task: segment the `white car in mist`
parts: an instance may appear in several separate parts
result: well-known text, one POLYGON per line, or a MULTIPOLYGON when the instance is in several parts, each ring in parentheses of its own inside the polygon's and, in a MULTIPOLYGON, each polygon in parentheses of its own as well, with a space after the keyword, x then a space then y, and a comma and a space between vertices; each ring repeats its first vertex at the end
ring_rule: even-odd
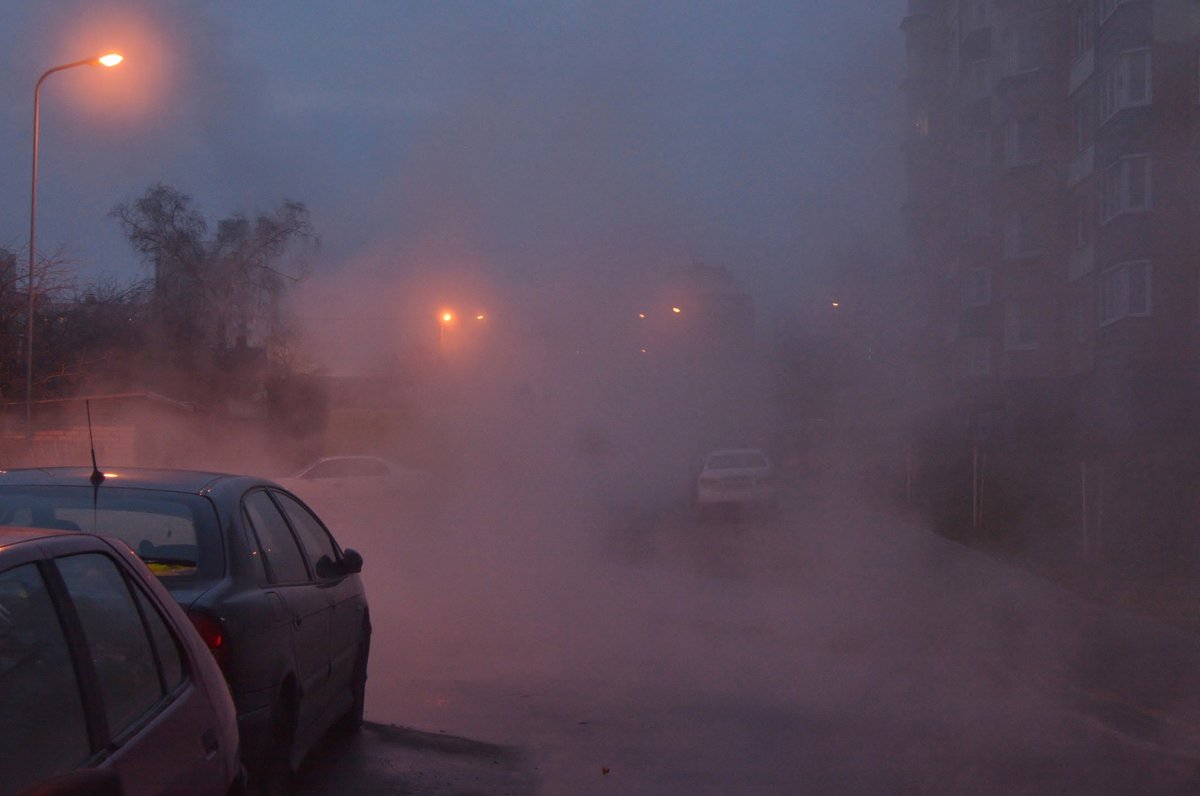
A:
POLYGON ((302 497, 313 499, 348 498, 377 498, 417 496, 429 489, 432 480, 428 471, 403 468, 381 457, 365 455, 342 455, 321 458, 309 464, 291 476, 277 479, 279 483, 302 497))
POLYGON ((727 506, 732 507, 743 506, 773 508, 777 505, 779 494, 775 469, 764 452, 756 448, 731 448, 712 451, 706 455, 696 483, 696 503, 702 510, 708 507, 727 506))

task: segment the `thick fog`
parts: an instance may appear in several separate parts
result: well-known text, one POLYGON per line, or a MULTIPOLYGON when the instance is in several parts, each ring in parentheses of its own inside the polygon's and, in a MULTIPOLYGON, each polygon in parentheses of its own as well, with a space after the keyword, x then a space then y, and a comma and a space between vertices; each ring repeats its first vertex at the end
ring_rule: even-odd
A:
MULTIPOLYGON (((1009 770, 1079 729, 1059 708, 1110 653, 1097 609, 1031 575, 935 535, 909 499, 914 481, 942 467, 955 485, 974 477, 969 448, 926 458, 927 471, 914 471, 912 444, 930 430, 891 422, 915 414, 892 399, 894 385, 911 376, 886 355, 893 295, 884 287, 859 306, 841 295, 849 278, 884 286, 902 260, 904 2, 357 2, 319 5, 284 2, 16 2, 6 10, 12 40, 0 58, 0 133, 10 190, 0 194, 0 247, 26 250, 32 87, 47 68, 118 48, 128 60, 111 72, 77 69, 50 77, 43 90, 38 249, 56 253, 84 281, 148 276, 109 211, 161 181, 190 196, 208 217, 264 211, 287 199, 305 203, 321 242, 308 277, 288 285, 289 364, 319 385, 324 407, 308 427, 286 430, 207 414, 136 421, 159 444, 145 460, 98 439, 99 461, 245 471, 285 478, 319 455, 378 454, 412 472, 420 487, 354 502, 305 492, 343 545, 361 550, 375 631, 367 718, 536 749, 546 793, 583 793, 560 738, 508 703, 571 694, 554 709, 649 741, 675 779, 622 783, 624 793, 723 792, 725 770, 758 772, 744 792, 774 792, 780 782, 809 782, 813 792, 982 793, 1036 780, 1009 770), (780 466, 783 512, 701 518, 691 502, 703 454, 720 447, 767 449, 780 466), (710 791, 687 789, 687 771, 710 774, 710 791), (848 373, 862 380, 814 393, 848 373)), ((1199 715, 1186 673, 1157 658, 1155 709, 1199 715)), ((1167 630, 1114 664, 1135 680, 1159 649, 1191 648, 1167 630)), ((590 763, 650 767, 648 761, 597 740, 590 763)), ((1167 723, 1155 742, 1175 750, 1190 724, 1167 723)), ((66 446, 48 463, 85 462, 86 449, 66 446)), ((1037 540, 1056 553, 1073 549, 1065 535, 1037 540)), ((1081 772, 1095 761, 1084 754, 1063 764, 1081 772)))

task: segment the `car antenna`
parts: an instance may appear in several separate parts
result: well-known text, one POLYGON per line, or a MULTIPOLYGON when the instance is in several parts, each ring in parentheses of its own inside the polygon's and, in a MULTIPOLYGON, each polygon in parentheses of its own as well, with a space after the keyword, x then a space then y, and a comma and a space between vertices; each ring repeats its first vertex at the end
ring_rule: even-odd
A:
POLYGON ((88 424, 90 450, 93 469, 89 479, 90 483, 97 488, 105 479, 104 474, 99 470, 97 465, 91 416, 90 411, 90 400, 85 400, 85 405, 88 424))

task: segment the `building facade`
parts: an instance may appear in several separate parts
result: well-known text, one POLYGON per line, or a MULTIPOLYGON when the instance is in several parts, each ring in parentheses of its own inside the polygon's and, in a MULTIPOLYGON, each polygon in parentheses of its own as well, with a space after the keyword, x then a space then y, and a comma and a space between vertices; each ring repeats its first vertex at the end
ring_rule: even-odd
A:
POLYGON ((1200 2, 1180 0, 910 0, 902 26, 908 50, 906 93, 910 135, 907 143, 909 260, 933 276, 924 305, 948 344, 941 366, 951 390, 947 404, 977 438, 1010 440, 1035 418, 1060 436, 1075 458, 1112 464, 1136 449, 1158 462, 1180 456, 1195 443, 1200 282, 1200 2))

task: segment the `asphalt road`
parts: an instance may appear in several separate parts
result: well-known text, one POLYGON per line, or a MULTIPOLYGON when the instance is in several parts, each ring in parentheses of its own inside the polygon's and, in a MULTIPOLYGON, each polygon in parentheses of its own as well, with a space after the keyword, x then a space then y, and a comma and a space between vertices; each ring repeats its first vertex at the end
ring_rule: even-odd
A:
POLYGON ((301 794, 965 794, 1179 794, 1200 792, 1200 639, 1172 628, 1090 605, 1045 582, 930 534, 918 525, 871 511, 827 484, 803 485, 776 518, 699 524, 681 510, 607 512, 580 500, 567 500, 548 483, 474 496, 437 513, 321 506, 343 543, 363 551, 375 629, 365 729, 356 737, 330 740, 311 755, 296 783, 301 794))

